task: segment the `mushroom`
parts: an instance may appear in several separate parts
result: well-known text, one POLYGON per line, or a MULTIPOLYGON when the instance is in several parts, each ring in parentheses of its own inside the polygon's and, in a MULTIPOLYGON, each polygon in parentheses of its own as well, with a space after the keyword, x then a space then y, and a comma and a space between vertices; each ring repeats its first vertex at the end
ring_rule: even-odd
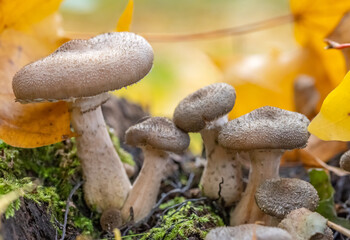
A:
POLYGON ((134 221, 138 221, 145 217, 149 213, 156 202, 162 178, 164 177, 164 173, 166 170, 167 161, 169 156, 169 152, 173 152, 178 153, 183 151, 189 146, 189 138, 188 134, 177 128, 171 120, 163 117, 153 117, 144 121, 129 128, 126 132, 125 139, 126 143, 133 146, 137 146, 142 148, 144 156, 144 162, 140 172, 134 183, 129 195, 121 211, 123 220, 126 221, 129 217, 131 207, 133 210, 134 221))
POLYGON ((340 161, 340 167, 346 171, 349 171, 350 173, 350 150, 346 152, 341 156, 340 161))
POLYGON ((111 232, 116 228, 120 227, 122 224, 122 219, 120 210, 113 208, 108 208, 110 209, 105 210, 101 216, 100 220, 100 224, 103 230, 106 231, 111 232))
POLYGON ((251 165, 249 176, 249 181, 240 201, 231 213, 230 222, 232 226, 248 223, 253 223, 256 221, 264 221, 268 224, 273 219, 262 212, 255 203, 254 195, 257 188, 265 179, 279 178, 279 167, 280 159, 285 150, 305 147, 309 136, 307 129, 309 121, 303 114, 288 111, 274 107, 266 106, 255 110, 231 121, 226 124, 219 133, 218 140, 221 145, 227 148, 248 152, 250 157, 251 165))
POLYGON ((13 90, 17 101, 24 103, 51 101, 68 101, 71 114, 71 122, 76 133, 77 153, 81 163, 84 180, 84 190, 86 203, 99 212, 112 208, 120 209, 124 203, 131 186, 122 164, 114 148, 108 133, 101 110, 100 105, 108 99, 108 91, 118 89, 137 82, 150 71, 153 61, 153 49, 144 38, 135 34, 124 32, 120 33, 106 33, 87 40, 73 40, 64 44, 53 53, 47 57, 25 66, 14 75, 13 82, 13 90))
POLYGON ((217 83, 204 87, 189 95, 179 103, 174 112, 173 116, 173 120, 176 126, 187 132, 200 132, 204 143, 206 152, 207 164, 203 172, 200 183, 204 195, 212 199, 218 199, 220 186, 221 186, 221 198, 226 206, 230 206, 235 202, 239 200, 243 187, 241 177, 241 170, 240 165, 237 159, 237 153, 218 145, 217 140, 218 133, 222 127, 228 120, 227 115, 232 109, 235 103, 236 95, 233 87, 225 83, 217 83))
POLYGON ((260 185, 256 191, 255 195, 255 199, 258 206, 263 212, 269 215, 277 218, 282 219, 293 210, 301 208, 305 208, 311 211, 315 211, 318 205, 319 199, 318 194, 315 188, 309 183, 300 179, 284 178, 279 179, 269 179, 265 181, 260 185))
POLYGON ((305 208, 299 208, 301 209, 296 209, 290 212, 281 222, 278 226, 279 227, 286 230, 292 236, 293 240, 333 240, 333 233, 331 229, 327 225, 327 219, 315 212, 313 212, 305 208))
POLYGON ((255 224, 244 224, 246 225, 241 225, 234 227, 220 227, 212 229, 206 236, 205 240, 250 240, 254 239, 259 240, 291 240, 293 239, 290 234, 286 231, 280 228, 263 226, 255 224))

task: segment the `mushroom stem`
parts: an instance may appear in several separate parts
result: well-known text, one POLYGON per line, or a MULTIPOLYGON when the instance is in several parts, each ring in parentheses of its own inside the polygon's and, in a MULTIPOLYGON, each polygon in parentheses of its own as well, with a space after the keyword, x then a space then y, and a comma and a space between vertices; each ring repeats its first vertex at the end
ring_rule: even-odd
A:
POLYGON ((131 185, 121 161, 112 143, 108 133, 99 103, 93 108, 85 109, 91 99, 86 101, 82 100, 71 104, 71 122, 76 133, 77 153, 81 163, 83 175, 85 181, 84 186, 84 195, 86 203, 91 207, 95 208, 98 213, 110 208, 114 208, 121 209, 128 194, 131 188, 131 185))
MULTIPOLYGON (((222 201, 225 206, 231 206, 235 202, 239 200, 243 187, 241 169, 238 159, 237 151, 230 150, 219 145, 217 139, 219 130, 222 128, 220 127, 210 129, 206 128, 201 131, 200 132, 205 146, 206 152, 207 163, 202 175, 200 183, 202 187, 203 194, 211 199, 218 199, 219 197, 220 184, 222 181, 220 195, 222 201)), ((226 120, 227 116, 225 116, 226 120)))
POLYGON ((249 223, 253 223, 257 221, 264 221, 267 226, 273 222, 273 218, 267 215, 260 210, 255 201, 255 197, 254 197, 256 190, 262 182, 268 179, 279 178, 279 167, 280 159, 283 153, 283 150, 252 150, 249 154, 251 161, 251 166, 249 176, 249 181, 240 201, 235 208, 231 214, 230 221, 230 225, 233 226, 249 223))
POLYGON ((142 168, 124 205, 121 211, 122 215, 123 221, 127 221, 130 215, 130 208, 133 207, 133 213, 134 221, 136 222, 140 220, 146 216, 151 210, 156 203, 157 198, 160 187, 161 182, 166 168, 167 163, 166 159, 168 158, 169 154, 166 152, 161 150, 157 150, 150 147, 143 147, 144 161, 142 168))

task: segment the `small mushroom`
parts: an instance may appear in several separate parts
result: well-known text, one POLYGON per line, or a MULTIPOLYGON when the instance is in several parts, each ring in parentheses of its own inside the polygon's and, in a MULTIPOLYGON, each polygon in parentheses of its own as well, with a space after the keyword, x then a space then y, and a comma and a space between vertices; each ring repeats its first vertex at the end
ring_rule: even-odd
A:
POLYGON ((349 171, 350 173, 350 150, 346 152, 341 156, 340 161, 340 167, 346 171, 349 171))
POLYGON ((259 240, 291 240, 293 239, 290 234, 286 231, 280 228, 263 226, 255 224, 244 224, 246 225, 241 225, 234 227, 220 227, 212 229, 206 236, 205 240, 250 240, 254 239, 259 240))
POLYGON ((106 210, 105 210, 101 216, 100 220, 100 224, 103 230, 105 231, 112 232, 115 228, 119 228, 122 224, 122 219, 120 210, 114 208, 110 208, 106 210))
POLYGON ((50 101, 68 101, 71 114, 71 122, 76 133, 77 153, 81 163, 84 180, 84 196, 87 204, 100 212, 110 208, 120 209, 123 205, 131 186, 120 159, 115 150, 109 136, 101 110, 100 105, 109 98, 107 91, 118 89, 137 82, 150 71, 153 61, 153 49, 144 38, 135 34, 123 32, 125 33, 106 33, 87 40, 73 40, 64 44, 53 53, 47 57, 25 66, 14 75, 13 82, 13 90, 17 101, 24 103, 50 101))
POLYGON ((274 107, 265 106, 231 121, 224 126, 220 132, 218 139, 220 144, 225 147, 248 152, 250 157, 251 165, 249 176, 249 181, 240 201, 231 213, 230 224, 234 226, 247 223, 253 223, 257 221, 265 221, 267 224, 273 219, 262 212, 255 203, 254 195, 257 188, 265 179, 279 178, 279 167, 280 159, 285 150, 305 147, 309 136, 307 129, 309 121, 303 114, 288 111, 274 107))
POLYGON ((134 183, 129 195, 122 209, 122 217, 125 222, 130 217, 130 208, 133 208, 133 217, 136 222, 143 218, 149 213, 156 202, 162 178, 166 169, 169 152, 173 152, 178 153, 183 151, 189 146, 189 138, 188 134, 177 128, 171 120, 161 117, 152 117, 143 122, 142 122, 131 127, 126 131, 125 139, 127 144, 140 147, 142 148, 144 156, 144 162, 140 172, 134 183))
POLYGON ((311 211, 315 211, 318 205, 319 199, 318 194, 315 188, 309 183, 305 181, 299 179, 291 178, 281 178, 279 179, 269 179, 265 181, 260 185, 256 191, 255 195, 255 199, 258 206, 263 212, 269 215, 277 218, 282 219, 293 210, 301 208, 305 208, 311 211))
POLYGON ((200 183, 204 195, 212 199, 219 199, 218 193, 221 185, 221 197, 225 205, 228 206, 239 200, 243 187, 241 177, 241 170, 240 165, 237 159, 237 153, 224 148, 218 144, 217 139, 218 133, 222 127, 228 120, 227 115, 232 109, 235 103, 236 95, 233 87, 225 83, 217 83, 204 87, 189 95, 179 103, 174 112, 173 116, 173 120, 176 126, 187 132, 200 132, 205 146, 207 163, 202 174, 200 183))
POLYGON ((313 212, 305 208, 299 208, 301 209, 296 209, 290 212, 281 222, 278 226, 279 227, 286 230, 292 236, 293 240, 333 240, 333 233, 331 229, 327 225, 327 219, 315 212, 313 212))

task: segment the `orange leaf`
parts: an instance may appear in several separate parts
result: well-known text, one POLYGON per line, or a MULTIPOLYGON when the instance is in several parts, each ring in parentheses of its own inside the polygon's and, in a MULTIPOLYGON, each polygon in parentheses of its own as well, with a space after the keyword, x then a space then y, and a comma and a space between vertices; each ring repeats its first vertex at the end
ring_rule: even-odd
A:
POLYGON ((344 0, 335 1, 333 0, 316 0, 312 1, 308 0, 290 0, 290 6, 295 19, 294 31, 296 40, 303 46, 307 46, 313 48, 317 53, 323 64, 322 64, 325 69, 330 80, 333 85, 333 88, 341 81, 345 72, 345 63, 343 58, 339 52, 333 51, 325 51, 323 41, 335 27, 346 12, 350 10, 350 1, 344 0))
POLYGON ((133 0, 129 0, 129 1, 117 24, 116 30, 117 32, 128 31, 130 30, 131 23, 132 21, 134 5, 134 1, 133 0))
POLYGON ((32 0, 28 1, 14 0, 0 0, 0 33, 5 29, 22 29, 30 26, 35 23, 40 21, 45 17, 55 12, 58 8, 62 0, 32 0))
POLYGON ((216 62, 222 70, 224 76, 222 80, 236 87, 237 97, 235 106, 230 114, 231 119, 247 113, 257 108, 268 105, 294 111, 295 109, 293 97, 294 93, 294 80, 301 74, 307 74, 314 77, 317 80, 315 84, 322 98, 326 96, 332 88, 329 83, 328 79, 324 77, 324 69, 313 67, 317 62, 317 58, 313 52, 305 48, 287 53, 282 53, 275 51, 268 55, 255 55, 237 59, 230 59, 221 63, 217 61, 216 62))
POLYGON ((40 39, 35 32, 38 31, 41 35, 47 29, 52 29, 52 25, 45 24, 41 24, 42 29, 33 28, 32 33, 24 33, 16 30, 8 29, 4 30, 0 36, 0 138, 10 145, 29 148, 46 145, 61 141, 72 136, 70 129, 70 117, 67 104, 65 102, 51 103, 26 104, 22 104, 15 102, 15 97, 12 90, 12 77, 21 67, 50 53, 57 47, 59 40, 56 36, 43 36, 40 39))

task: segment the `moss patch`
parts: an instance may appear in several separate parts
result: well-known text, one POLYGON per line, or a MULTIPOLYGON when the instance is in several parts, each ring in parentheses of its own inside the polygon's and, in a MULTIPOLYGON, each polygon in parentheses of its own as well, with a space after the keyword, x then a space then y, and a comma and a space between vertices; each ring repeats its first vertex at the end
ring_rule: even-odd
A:
MULTIPOLYGON (((210 229, 219 226, 223 226, 224 224, 221 218, 214 213, 210 207, 202 203, 196 202, 188 202, 181 207, 169 210, 164 216, 159 227, 154 227, 140 239, 145 240, 151 239, 158 240, 162 239, 167 240, 183 240, 192 237, 199 239, 204 239, 210 229)), ((184 200, 180 198, 176 198, 170 201, 170 204, 163 205, 167 207, 171 204, 176 204, 182 200, 184 200)))
MULTIPOLYGON (((9 192, 22 188, 27 188, 35 184, 37 187, 32 191, 26 193, 24 197, 32 200, 39 204, 47 204, 48 208, 52 214, 52 224, 56 221, 63 223, 66 201, 70 192, 76 183, 82 179, 80 164, 76 154, 76 147, 74 139, 68 141, 33 149, 24 149, 12 147, 0 140, 0 197, 9 192)), ((78 228, 84 234, 97 236, 97 232, 94 228, 94 224, 98 225, 99 214, 92 213, 88 210, 83 199, 82 187, 75 194, 73 199, 75 206, 70 208, 68 225, 78 228)), ((119 141, 117 137, 110 133, 113 142, 122 160, 129 164, 134 164, 132 156, 120 148, 119 141)), ((20 200, 16 199, 6 210, 5 215, 8 218, 14 216, 16 210, 20 209, 20 200)))

